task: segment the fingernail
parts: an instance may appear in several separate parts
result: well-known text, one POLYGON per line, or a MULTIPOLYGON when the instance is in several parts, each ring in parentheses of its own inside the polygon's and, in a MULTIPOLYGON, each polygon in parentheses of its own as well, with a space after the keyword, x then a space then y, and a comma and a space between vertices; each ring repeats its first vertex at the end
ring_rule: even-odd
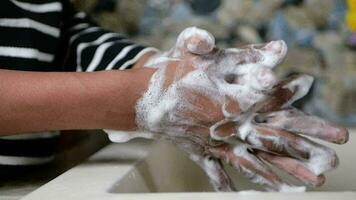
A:
POLYGON ((270 50, 276 52, 280 52, 282 50, 284 43, 285 45, 284 41, 280 40, 276 41, 272 41, 267 44, 265 48, 268 50, 270 50))
POLYGON ((235 133, 236 133, 236 124, 233 122, 227 122, 227 123, 217 126, 214 130, 210 130, 213 132, 213 135, 219 137, 217 138, 212 138, 219 140, 219 138, 222 139, 231 136, 235 133))
POLYGON ((326 179, 324 175, 320 175, 318 176, 317 177, 317 178, 314 183, 312 183, 314 187, 319 187, 323 185, 325 183, 326 179))
POLYGON ((336 142, 339 144, 346 144, 344 143, 348 142, 349 138, 349 133, 347 129, 342 127, 338 133, 338 138, 340 139, 336 142))
POLYGON ((322 133, 325 137, 326 140, 333 142, 337 144, 343 144, 347 142, 349 138, 349 134, 347 129, 343 127, 340 127, 337 125, 331 123, 322 128, 322 133))
POLYGON ((331 161, 331 165, 334 169, 335 168, 339 165, 339 159, 336 155, 335 153, 335 157, 334 155, 331 161))

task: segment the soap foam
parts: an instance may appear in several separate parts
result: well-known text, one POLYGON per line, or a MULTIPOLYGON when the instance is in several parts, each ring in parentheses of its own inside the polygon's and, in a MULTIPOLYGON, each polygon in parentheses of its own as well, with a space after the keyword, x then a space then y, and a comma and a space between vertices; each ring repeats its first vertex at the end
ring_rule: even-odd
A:
POLYGON ((137 138, 142 138, 151 139, 155 138, 155 134, 147 132, 142 132, 136 131, 132 132, 122 131, 112 130, 108 129, 104 129, 104 131, 108 134, 110 142, 123 143, 124 143, 132 139, 137 138))
MULTIPOLYGON (((199 43, 187 43, 191 38, 197 36, 203 39, 208 45, 208 49, 214 47, 214 38, 206 32, 194 27, 184 30, 179 36, 176 45, 170 52, 161 54, 150 61, 147 66, 158 68, 152 77, 147 90, 139 101, 136 106, 136 121, 140 130, 147 130, 152 132, 169 134, 170 136, 189 137, 186 133, 187 128, 192 127, 204 127, 205 125, 197 124, 197 120, 188 120, 180 115, 183 113, 194 112, 197 108, 187 100, 184 91, 186 90, 207 96, 221 106, 224 117, 221 121, 217 121, 213 126, 209 127, 211 137, 216 140, 227 140, 216 135, 215 130, 226 122, 233 121, 240 125, 238 129, 240 138, 244 140, 252 133, 257 133, 252 124, 253 116, 251 113, 245 113, 255 104, 265 99, 265 93, 262 92, 270 89, 276 84, 277 79, 270 69, 282 61, 287 51, 286 44, 282 41, 274 41, 260 49, 251 47, 247 54, 245 50, 241 49, 233 49, 221 50, 208 56, 201 56, 204 58, 199 58, 193 59, 193 64, 194 70, 186 74, 182 77, 177 75, 171 85, 163 89, 166 76, 166 63, 173 61, 178 61, 184 56, 185 50, 192 53, 201 53, 199 43), (239 116, 233 116, 224 110, 224 104, 226 95, 230 97, 237 102, 243 114, 239 116), (232 75, 236 80, 229 84, 224 78, 228 75, 232 75), (241 57, 244 54, 249 56, 241 57), (236 54, 241 54, 240 57, 236 54)), ((307 76, 290 83, 286 87, 292 91, 298 86, 303 86, 297 93, 288 103, 289 105, 306 94, 311 86, 312 78, 307 76)), ((245 145, 239 144, 234 147, 234 154, 248 159, 262 170, 260 163, 256 160, 252 159, 245 145)), ((217 181, 218 176, 213 162, 205 158, 200 162, 203 168, 213 181, 217 181)), ((254 182, 264 184, 272 187, 273 184, 269 181, 246 168, 241 167, 242 172, 254 182)), ((288 186, 282 186, 277 190, 286 191, 302 191, 302 189, 288 186)), ((319 172, 325 169, 325 165, 321 166, 313 163, 314 172, 319 172)), ((316 152, 319 156, 315 156, 311 163, 320 162, 316 159, 326 159, 316 152)), ((257 137, 251 138, 256 145, 262 146, 257 137)), ((198 156, 191 156, 192 160, 203 159, 198 156)), ((178 66, 178 71, 183 69, 187 66, 178 66)))
POLYGON ((287 193, 292 193, 296 192, 301 193, 299 192, 304 192, 306 191, 306 187, 304 186, 291 186, 286 184, 282 184, 279 189, 278 191, 280 192, 287 193))
POLYGON ((209 179, 210 178, 212 183, 216 183, 220 182, 220 177, 217 171, 216 164, 217 164, 216 161, 212 160, 209 160, 209 159, 205 157, 203 160, 203 164, 204 166, 203 168, 205 172, 209 175, 209 179))
POLYGON ((254 129, 251 123, 252 117, 252 115, 250 118, 245 121, 247 122, 245 122, 241 125, 240 126, 238 130, 239 138, 242 140, 246 140, 247 136, 253 131, 254 131, 254 129))
MULTIPOLYGON (((184 127, 178 128, 176 124, 183 124, 189 126, 198 125, 191 121, 186 121, 178 116, 183 110, 192 112, 196 108, 185 101, 185 95, 180 91, 187 87, 192 91, 208 96, 223 107, 225 100, 225 96, 229 96, 236 101, 243 112, 248 110, 251 106, 264 99, 265 95, 261 91, 272 88, 276 82, 276 78, 269 68, 281 60, 281 55, 267 50, 255 50, 261 55, 267 57, 256 63, 247 63, 237 64, 236 55, 232 54, 241 51, 237 49, 220 50, 221 52, 216 57, 200 59, 194 59, 193 64, 195 69, 187 74, 183 77, 174 81, 168 88, 163 88, 166 66, 162 63, 169 62, 171 57, 176 60, 183 56, 185 45, 189 52, 198 52, 196 44, 186 44, 187 40, 195 35, 205 38, 206 43, 213 45, 214 43, 213 37, 205 32, 195 28, 189 28, 182 32, 177 41, 176 46, 167 54, 163 54, 158 58, 149 63, 150 66, 160 63, 157 71, 152 77, 147 91, 139 101, 136 107, 137 115, 137 123, 140 129, 158 132, 166 132, 170 134, 175 133, 179 136, 179 132, 184 135, 184 127), (233 74, 237 79, 235 83, 229 83, 224 80, 224 75, 233 74)), ((210 133, 212 138, 216 140, 224 140, 227 138, 219 138, 215 133, 215 129, 230 120, 240 123, 239 131, 240 137, 243 141, 253 131, 253 127, 251 123, 252 117, 247 114, 243 117, 239 116, 232 117, 228 112, 223 112, 225 118, 210 127, 210 133)), ((206 159, 201 162, 204 169, 212 179, 216 179, 220 178, 214 172, 213 162, 206 159)), ((255 182, 271 185, 269 181, 247 169, 243 169, 243 173, 248 176, 255 182)), ((250 158, 245 146, 237 145, 234 149, 234 153, 249 159, 258 166, 257 161, 250 158)), ((193 155, 192 159, 202 159, 193 155)), ((178 66, 178 68, 184 68, 184 66, 178 66)), ((272 49, 275 51, 273 47, 267 47, 272 49)))
MULTIPOLYGON (((280 183, 279 185, 274 185, 277 183, 273 183, 265 178, 248 169, 243 166, 240 166, 241 173, 243 173, 251 182, 260 184, 266 186, 266 190, 269 191, 290 192, 305 192, 307 187, 303 187, 288 185, 284 183, 280 183)), ((254 166, 258 170, 263 171, 267 170, 262 167, 263 165, 260 160, 257 159, 253 157, 249 154, 247 150, 247 146, 244 144, 239 144, 234 147, 233 152, 236 156, 241 157, 248 160, 252 163, 255 163, 254 166)))
POLYGON ((264 48, 263 47, 261 52, 264 56, 262 57, 264 58, 261 64, 272 68, 281 63, 285 56, 286 56, 287 50, 287 46, 283 40, 279 40, 277 41, 273 41, 269 42, 264 48))
POLYGON ((305 164, 314 174, 319 175, 327 171, 332 169, 337 166, 338 162, 338 160, 335 152, 333 149, 313 143, 302 142, 300 145, 304 148, 308 150, 310 153, 310 157, 308 160, 304 161, 305 164))
MULTIPOLYGON (((255 169, 260 171, 264 171, 266 170, 263 166, 262 162, 255 157, 252 156, 247 150, 247 145, 243 144, 238 144, 233 148, 233 152, 236 156, 241 157, 245 159, 254 164, 255 169)), ((269 188, 275 188, 275 187, 271 181, 258 174, 255 172, 248 169, 242 165, 240 165, 240 169, 242 174, 248 178, 251 182, 256 183, 263 185, 264 185, 269 188)))
POLYGON ((312 85, 314 78, 311 76, 307 75, 303 75, 292 81, 283 87, 283 88, 287 88, 292 92, 296 92, 293 96, 283 107, 287 107, 289 106, 297 100, 301 98, 306 95, 309 91, 312 85))
POLYGON ((229 184, 229 180, 224 171, 220 171, 223 170, 220 165, 217 161, 206 156, 203 156, 192 153, 190 153, 189 157, 202 168, 209 178, 211 180, 209 180, 215 191, 232 191, 231 185, 229 184))

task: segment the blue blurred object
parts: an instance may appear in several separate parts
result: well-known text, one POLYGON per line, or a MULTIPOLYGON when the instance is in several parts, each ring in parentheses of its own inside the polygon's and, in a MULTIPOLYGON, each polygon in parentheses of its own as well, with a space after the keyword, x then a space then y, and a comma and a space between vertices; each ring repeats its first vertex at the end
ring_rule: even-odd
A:
POLYGON ((147 0, 147 2, 144 11, 143 17, 141 18, 140 27, 141 33, 148 33, 154 28, 161 26, 164 21, 179 21, 187 19, 192 15, 192 11, 190 6, 187 2, 183 1, 177 2, 173 2, 170 0, 147 0))
POLYGON ((145 34, 150 32, 155 26, 157 26, 167 14, 169 12, 170 4, 169 0, 147 0, 146 5, 144 9, 143 17, 141 18, 140 25, 140 31, 145 34))
POLYGON ((294 42, 294 33, 290 28, 287 21, 286 16, 281 12, 277 12, 277 13, 271 21, 269 25, 269 32, 268 34, 271 39, 280 39, 284 40, 287 44, 288 45, 292 45, 294 42))
POLYGON ((289 25, 285 15, 281 12, 278 12, 275 16, 271 21, 269 25, 269 30, 268 35, 270 39, 274 39, 276 40, 280 39, 284 40, 287 44, 288 46, 292 46, 296 45, 298 46, 307 48, 308 47, 312 47, 314 38, 316 33, 312 30, 306 29, 294 29, 291 27, 289 25))
POLYGON ((167 16, 170 20, 179 21, 183 20, 188 19, 193 15, 192 11, 189 5, 185 3, 181 3, 174 5, 169 16, 167 16))
POLYGON ((329 27, 327 28, 335 30, 339 29, 342 24, 344 23, 346 11, 347 9, 346 2, 343 0, 335 0, 335 6, 332 12, 330 13, 328 21, 329 24, 328 25, 329 27))
POLYGON ((295 37, 295 42, 298 46, 308 48, 308 47, 312 47, 314 38, 315 36, 315 32, 311 30, 305 29, 301 29, 297 31, 296 30, 295 37))

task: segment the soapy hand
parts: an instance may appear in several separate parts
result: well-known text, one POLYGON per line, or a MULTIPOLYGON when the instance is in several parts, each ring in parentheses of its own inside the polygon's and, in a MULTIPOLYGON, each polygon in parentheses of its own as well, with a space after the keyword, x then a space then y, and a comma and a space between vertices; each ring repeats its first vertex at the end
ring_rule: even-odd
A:
MULTIPOLYGON (((348 130, 313 116, 308 115, 292 107, 291 104, 305 95, 310 89, 313 79, 307 75, 295 76, 279 83, 271 69, 281 62, 286 55, 287 47, 283 41, 274 41, 267 44, 251 45, 242 48, 222 49, 216 49, 213 36, 204 30, 193 28, 188 28, 179 35, 175 47, 168 52, 160 54, 151 59, 146 65, 157 69, 150 82, 148 89, 136 105, 136 119, 139 130, 151 133, 137 133, 129 137, 162 137, 171 140, 189 154, 191 159, 203 168, 209 177, 214 189, 218 191, 233 191, 234 187, 222 166, 222 161, 229 163, 253 182, 264 185, 267 190, 278 191, 296 191, 305 189, 291 186, 284 182, 268 167, 268 163, 274 165, 307 184, 315 186, 321 185, 325 179, 322 173, 337 166, 337 156, 333 150, 314 142, 303 135, 341 144, 347 141, 348 130)), ((114 141, 123 136, 119 134, 110 135, 114 141)))

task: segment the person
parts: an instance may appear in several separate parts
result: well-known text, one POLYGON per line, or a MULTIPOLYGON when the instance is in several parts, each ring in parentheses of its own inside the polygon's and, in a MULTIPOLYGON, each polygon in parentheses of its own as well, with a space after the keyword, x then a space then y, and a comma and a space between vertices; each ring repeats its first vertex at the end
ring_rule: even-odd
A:
POLYGON ((142 46, 134 43, 122 35, 105 30, 91 21, 85 13, 76 11, 68 0, 32 1, 6 0, 1 2, 0 27, 1 31, 0 48, 0 102, 0 136, 0 162, 2 166, 11 167, 43 164, 53 159, 52 146, 57 136, 51 132, 57 130, 93 129, 106 129, 113 140, 122 141, 138 136, 154 138, 161 137, 169 139, 189 154, 192 159, 205 170, 216 191, 230 191, 235 189, 222 166, 222 161, 229 163, 255 182, 265 185, 267 189, 283 191, 290 189, 264 162, 268 162, 287 172, 306 183, 315 186, 321 185, 325 178, 322 173, 337 166, 337 158, 334 151, 299 135, 303 134, 341 144, 346 142, 348 134, 346 129, 316 117, 307 115, 291 107, 291 103, 304 95, 310 87, 311 80, 310 76, 299 76, 278 84, 271 69, 282 61, 286 53, 286 45, 281 40, 259 45, 252 45, 238 49, 220 49, 216 47, 212 35, 202 29, 188 28, 179 35, 176 44, 170 51, 161 53, 154 48, 142 46), (137 132, 119 132, 115 130, 137 132))
MULTIPOLYGON (((21 120, 15 127, 25 126, 15 132, 19 133, 30 131, 37 132, 32 134, 26 134, 8 135, 14 131, 6 130, 7 123, 13 123, 4 118, 1 119, 1 130, 6 136, 0 138, 0 174, 2 179, 23 173, 28 173, 38 166, 49 163, 54 159, 55 151, 59 138, 59 129, 47 129, 46 122, 51 123, 48 117, 55 119, 54 113, 61 115, 58 111, 50 110, 65 103, 62 99, 71 98, 70 93, 64 94, 64 90, 71 91, 64 84, 70 79, 75 82, 75 76, 67 75, 68 80, 62 79, 58 76, 52 78, 44 74, 37 78, 29 75, 34 80, 22 79, 14 73, 21 71, 55 72, 78 71, 96 71, 108 69, 131 69, 135 63, 142 65, 138 60, 145 54, 149 55, 154 49, 135 44, 122 35, 107 31, 95 24, 85 13, 76 11, 69 1, 17 1, 7 0, 1 2, 0 27, 0 63, 2 76, 9 78, 13 76, 13 80, 7 83, 4 78, 2 84, 5 94, 12 91, 18 94, 24 93, 14 83, 26 84, 27 81, 35 81, 40 86, 48 85, 48 90, 56 93, 47 109, 49 115, 43 116, 40 109, 36 109, 35 103, 23 110, 20 105, 24 103, 17 102, 15 106, 4 105, 1 116, 7 112, 15 117, 17 109, 24 114, 26 109, 30 114, 26 117, 34 119, 36 114, 42 115, 43 124, 38 130, 25 130, 26 120, 21 120), (105 54, 101 55, 95 52, 99 52, 105 48, 105 54), (31 113, 31 109, 38 110, 31 113), (57 90, 62 86, 62 91, 57 90)), ((107 75, 102 74, 100 80, 109 76, 111 80, 127 75, 121 74, 116 75, 111 73, 107 75)), ((36 85, 35 83, 28 92, 32 93, 38 99, 42 95, 34 93, 36 85)), ((75 107, 76 103, 80 104, 85 102, 76 101, 72 99, 71 107, 75 107)), ((18 96, 18 100, 28 100, 31 98, 18 96)), ((76 95, 85 94, 78 90, 76 95)), ((131 87, 127 84, 122 83, 126 87, 131 87)), ((95 106, 82 104, 82 106, 95 106)), ((78 81, 75 85, 80 86, 78 81)), ((40 75, 35 72, 35 76, 40 75)))

